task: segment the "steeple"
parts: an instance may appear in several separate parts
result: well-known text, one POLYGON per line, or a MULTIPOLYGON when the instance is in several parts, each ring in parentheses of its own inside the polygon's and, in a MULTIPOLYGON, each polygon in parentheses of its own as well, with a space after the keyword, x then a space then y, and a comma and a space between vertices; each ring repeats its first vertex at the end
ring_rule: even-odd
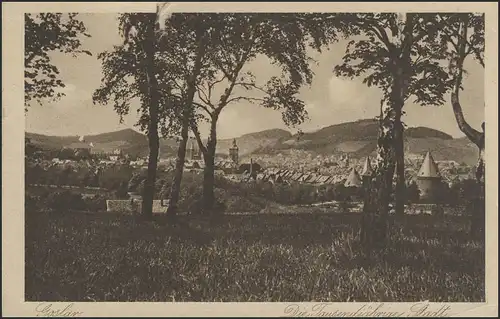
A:
POLYGON ((236 139, 233 139, 233 143, 231 148, 229 150, 229 156, 233 162, 234 164, 238 165, 238 160, 239 152, 238 147, 236 143, 236 139))
POLYGON ((426 155, 422 165, 417 175, 418 178, 440 178, 441 176, 439 172, 438 168, 429 150, 426 155))
POLYGON ((370 158, 368 155, 367 158, 366 157, 362 173, 360 174, 363 176, 370 176, 374 173, 373 172, 371 165, 370 158))
POLYGON ((362 182, 360 177, 358 173, 354 167, 353 167, 351 171, 344 184, 345 187, 360 187, 362 186, 362 182))
POLYGON ((191 141, 190 150, 190 159, 193 160, 194 160, 195 156, 195 148, 194 143, 195 142, 191 141))
POLYGON ((254 159, 250 158, 250 169, 249 173, 250 177, 253 177, 253 160, 254 159))

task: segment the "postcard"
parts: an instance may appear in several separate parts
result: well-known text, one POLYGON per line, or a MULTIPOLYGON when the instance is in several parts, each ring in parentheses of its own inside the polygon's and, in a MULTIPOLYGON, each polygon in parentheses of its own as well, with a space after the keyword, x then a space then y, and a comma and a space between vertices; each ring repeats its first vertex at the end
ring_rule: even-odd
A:
POLYGON ((498 4, 483 2, 382 2, 240 3, 204 2, 26 2, 2 2, 2 199, 2 303, 4 316, 75 317, 263 316, 274 317, 421 317, 498 316, 498 247, 497 148, 498 4))

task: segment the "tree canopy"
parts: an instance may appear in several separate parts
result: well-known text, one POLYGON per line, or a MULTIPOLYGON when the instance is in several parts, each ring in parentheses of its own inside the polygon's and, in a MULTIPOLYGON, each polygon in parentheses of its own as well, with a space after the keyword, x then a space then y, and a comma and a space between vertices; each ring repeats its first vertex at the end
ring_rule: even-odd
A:
POLYGON ((59 13, 44 13, 34 14, 26 13, 25 18, 25 108, 26 110, 33 100, 39 103, 44 99, 56 99, 64 96, 64 93, 57 89, 66 87, 59 77, 59 70, 52 62, 49 53, 56 51, 75 55, 83 53, 91 56, 90 52, 82 49, 81 41, 82 37, 90 37, 83 22, 77 19, 77 13, 71 13, 67 14, 59 13))
POLYGON ((441 24, 436 22, 436 14, 407 14, 407 18, 403 18, 397 13, 359 13, 351 15, 352 33, 363 36, 358 40, 350 40, 341 64, 334 67, 334 73, 339 76, 352 77, 363 77, 363 83, 370 87, 375 86, 381 88, 385 99, 389 96, 394 78, 394 72, 398 64, 404 67, 405 79, 404 102, 413 97, 415 103, 423 105, 443 105, 445 95, 451 85, 448 79, 446 67, 440 61, 444 56, 445 48, 438 38, 438 32, 441 24), (409 54, 409 59, 403 62, 403 54, 406 50, 409 54))
MULTIPOLYGON (((140 115, 136 124, 143 132, 147 132, 149 120, 149 105, 148 82, 146 68, 146 54, 144 46, 146 41, 147 28, 151 28, 154 24, 155 14, 137 14, 123 14, 119 16, 119 24, 121 33, 124 40, 123 44, 114 46, 113 50, 99 53, 98 57, 102 62, 103 76, 100 87, 93 93, 93 100, 95 104, 106 104, 111 103, 120 118, 122 123, 124 116, 129 115, 132 101, 137 101, 139 106, 138 111, 140 115), (136 32, 135 45, 126 40, 130 32, 136 32)), ((157 79, 162 90, 160 96, 158 124, 164 138, 176 133, 178 129, 178 114, 179 110, 174 108, 177 104, 168 100, 172 96, 166 93, 171 91, 172 75, 175 71, 166 52, 160 51, 155 41, 155 47, 154 62, 157 79)))

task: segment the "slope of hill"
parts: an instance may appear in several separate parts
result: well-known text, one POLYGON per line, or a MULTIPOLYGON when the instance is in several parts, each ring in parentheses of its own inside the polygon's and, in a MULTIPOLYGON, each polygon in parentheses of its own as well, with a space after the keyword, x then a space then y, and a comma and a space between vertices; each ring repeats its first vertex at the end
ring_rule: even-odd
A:
MULTIPOLYGON (((265 154, 276 154, 289 149, 297 149, 310 152, 315 154, 330 155, 339 155, 342 153, 347 153, 354 158, 362 158, 368 155, 374 155, 376 150, 378 130, 378 121, 371 119, 366 119, 353 122, 344 123, 328 126, 314 132, 305 133, 300 136, 296 134, 285 140, 280 143, 268 146, 258 150, 258 153, 265 154)), ((477 159, 477 148, 465 138, 454 139, 453 137, 441 131, 425 127, 410 127, 405 130, 405 147, 408 154, 421 155, 427 151, 431 151, 436 160, 454 160, 458 162, 463 162, 471 165, 475 163, 477 159)))
MULTIPOLYGON (((126 153, 135 156, 148 156, 148 141, 145 135, 132 129, 125 129, 119 131, 85 136, 86 142, 94 145, 93 151, 109 153, 119 148, 126 153)), ((287 131, 279 129, 272 129, 259 132, 251 133, 243 135, 237 138, 237 143, 240 150, 240 154, 250 153, 264 146, 273 145, 285 138, 289 138, 292 134, 287 131)), ((25 137, 29 138, 33 144, 40 148, 48 150, 58 150, 64 147, 71 147, 72 144, 78 143, 79 136, 50 136, 39 134, 26 132, 25 137)), ((175 139, 160 139, 160 157, 164 158, 171 156, 175 156, 177 149, 177 143, 175 139)), ((227 154, 229 149, 232 145, 233 139, 223 139, 218 141, 217 146, 217 152, 223 154, 227 154)))
MULTIPOLYGON (((305 151, 312 154, 337 155, 348 153, 354 158, 362 158, 368 155, 373 155, 376 150, 378 127, 378 121, 371 119, 328 126, 314 132, 308 132, 301 135, 293 135, 288 131, 280 129, 272 129, 243 135, 236 138, 241 157, 252 154, 276 154, 286 150, 294 149, 305 151)), ((405 130, 405 147, 408 154, 422 155, 428 150, 432 151, 435 160, 454 160, 472 165, 476 163, 477 157, 477 147, 465 138, 455 139, 449 135, 440 131, 425 127, 416 127, 405 130)), ((131 129, 127 129, 119 131, 86 136, 86 141, 94 144, 95 151, 102 152, 111 152, 118 148, 133 156, 146 156, 148 152, 148 143, 145 135, 131 129)), ((44 149, 59 149, 70 146, 78 141, 78 136, 48 136, 40 134, 26 133, 26 137, 31 139, 33 144, 44 149)), ((177 142, 173 139, 160 139, 160 157, 176 156, 177 142)), ((217 144, 217 154, 226 155, 234 140, 232 139, 220 139, 217 144)))
MULTIPOLYGON (((271 129, 269 130, 246 134, 236 138, 236 140, 239 150, 239 154, 243 155, 252 153, 266 147, 272 147, 277 144, 289 138, 293 135, 288 131, 280 129, 271 129)), ((227 154, 229 149, 232 145, 234 139, 223 139, 217 141, 217 153, 222 154, 227 154)))
MULTIPOLYGON (((86 143, 92 143, 94 146, 93 151, 106 153, 111 152, 118 148, 134 156, 139 155, 139 156, 148 154, 148 145, 146 136, 131 129, 126 129, 113 132, 85 136, 86 143)), ((26 137, 31 139, 31 142, 42 149, 57 150, 66 147, 72 147, 73 144, 78 143, 79 136, 49 136, 27 132, 26 137)))

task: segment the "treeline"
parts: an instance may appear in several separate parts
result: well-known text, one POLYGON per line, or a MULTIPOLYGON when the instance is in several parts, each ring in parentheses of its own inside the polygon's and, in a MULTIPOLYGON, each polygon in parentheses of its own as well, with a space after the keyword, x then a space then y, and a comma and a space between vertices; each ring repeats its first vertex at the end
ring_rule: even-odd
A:
MULTIPOLYGON (((86 187, 101 187, 109 191, 92 196, 84 195, 67 190, 55 192, 48 188, 43 192, 31 193, 27 190, 26 207, 43 207, 55 210, 78 210, 101 211, 106 209, 106 199, 129 199, 131 194, 142 195, 146 178, 146 170, 138 170, 124 165, 105 168, 95 174, 96 170, 83 167, 69 169, 58 166, 52 167, 48 170, 34 174, 33 167, 27 167, 26 180, 34 184, 72 185, 86 187)), ((283 205, 304 205, 321 202, 336 201, 342 202, 361 201, 363 196, 363 188, 345 187, 343 183, 318 186, 298 183, 290 184, 272 184, 268 182, 257 181, 253 182, 237 182, 229 180, 221 176, 217 176, 215 182, 216 206, 222 211, 240 212, 245 211, 260 211, 271 203, 277 203, 283 205)), ((476 180, 469 179, 455 184, 450 188, 444 181, 436 191, 436 200, 439 205, 454 206, 460 206, 467 205, 480 195, 480 188, 476 180)), ((193 172, 184 172, 179 201, 179 210, 185 212, 194 212, 201 206, 203 175, 193 172)), ((154 199, 169 200, 173 172, 159 171, 155 184, 154 199)), ((413 182, 405 188, 405 204, 425 203, 420 197, 418 186, 413 182)))

